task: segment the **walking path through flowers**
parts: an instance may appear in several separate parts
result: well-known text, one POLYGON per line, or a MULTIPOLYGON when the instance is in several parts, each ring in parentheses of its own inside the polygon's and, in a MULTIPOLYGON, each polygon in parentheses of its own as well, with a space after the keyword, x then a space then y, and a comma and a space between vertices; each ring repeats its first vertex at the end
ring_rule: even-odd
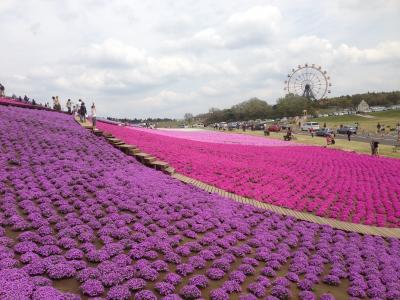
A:
POLYGON ((323 225, 329 225, 337 229, 364 234, 374 235, 378 236, 400 238, 400 229, 396 228, 388 228, 343 222, 332 219, 324 218, 313 215, 309 213, 305 213, 265 203, 249 198, 244 197, 231 193, 225 191, 206 184, 178 173, 176 173, 171 176, 181 181, 195 186, 211 193, 216 193, 224 197, 226 197, 242 203, 248 204, 274 212, 282 215, 295 217, 297 219, 311 222, 323 225))
POLYGON ((167 162, 181 174, 238 195, 301 212, 308 212, 321 217, 334 219, 345 222, 383 227, 400 227, 400 177, 398 173, 400 166, 400 160, 370 156, 311 146, 301 146, 293 147, 220 144, 195 141, 156 134, 147 131, 107 124, 99 122, 98 127, 158 158, 167 162))

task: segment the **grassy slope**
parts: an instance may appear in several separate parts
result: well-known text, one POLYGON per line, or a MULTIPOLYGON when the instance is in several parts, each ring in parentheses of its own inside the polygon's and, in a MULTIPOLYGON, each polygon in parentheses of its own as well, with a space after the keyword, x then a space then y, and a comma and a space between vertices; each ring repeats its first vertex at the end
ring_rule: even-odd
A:
MULTIPOLYGON (((374 118, 367 118, 354 115, 337 116, 333 116, 320 118, 311 119, 310 121, 314 121, 319 122, 322 126, 326 121, 327 127, 332 128, 338 128, 342 124, 344 125, 349 124, 359 123, 359 127, 361 131, 370 132, 375 132, 378 121, 381 125, 390 126, 391 128, 395 128, 397 123, 400 122, 400 110, 393 111, 389 111, 369 113, 368 115, 374 118)), ((388 128, 385 129, 388 131, 388 128)))
MULTIPOLYGON (((369 143, 363 142, 351 141, 336 139, 336 144, 328 146, 330 148, 341 149, 347 151, 355 151, 359 153, 363 153, 368 154, 371 152, 369 143)), ((295 142, 301 143, 309 145, 326 146, 326 139, 322 137, 312 137, 308 135, 296 135, 295 134, 296 138, 295 142)), ((400 152, 393 152, 393 146, 385 145, 379 145, 379 155, 384 156, 391 157, 400 159, 400 152)), ((241 131, 234 131, 235 133, 242 134, 247 134, 252 135, 263 136, 263 132, 259 131, 247 131, 244 133, 241 131)), ((283 133, 271 133, 270 138, 278 139, 283 140, 283 133)))

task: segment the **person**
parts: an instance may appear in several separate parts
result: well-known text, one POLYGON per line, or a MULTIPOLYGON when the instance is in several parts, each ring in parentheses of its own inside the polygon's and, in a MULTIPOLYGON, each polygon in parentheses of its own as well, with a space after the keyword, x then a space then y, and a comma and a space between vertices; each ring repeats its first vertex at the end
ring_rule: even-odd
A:
POLYGON ((326 141, 327 145, 330 145, 331 143, 331 136, 332 135, 328 134, 326 136, 326 141))
POLYGON ((335 134, 331 134, 331 142, 333 146, 335 143, 335 134))
POLYGON ((348 141, 351 141, 351 132, 349 129, 347 132, 348 141))
POLYGON ((371 155, 373 156, 377 156, 378 154, 378 148, 379 142, 374 140, 372 140, 370 144, 371 146, 371 155))
POLYGON ((5 88, 0 82, 0 97, 5 97, 5 88))
POLYGON ((264 136, 270 136, 270 133, 269 128, 265 123, 264 128, 264 136))
POLYGON ((82 108, 82 101, 83 100, 79 99, 77 105, 77 113, 79 116, 80 122, 83 122, 83 118, 81 113, 82 111, 81 106, 82 108))
POLYGON ((72 113, 71 107, 72 109, 72 103, 70 99, 68 99, 66 104, 69 115, 70 114, 72 113))
POLYGON ((84 102, 82 100, 81 104, 80 109, 81 122, 86 122, 86 116, 87 110, 84 102))
POLYGON ((78 114, 78 104, 73 104, 72 113, 74 116, 75 118, 78 114))
POLYGON ((335 143, 335 138, 333 134, 327 134, 326 138, 327 146, 330 145, 334 145, 335 143))
POLYGON ((242 125, 242 131, 245 132, 246 130, 246 125, 244 122, 242 125))
POLYGON ((34 105, 36 105, 35 99, 32 99, 32 105, 36 106, 34 105))
POLYGON ((26 103, 29 102, 29 97, 28 99, 27 94, 26 96, 25 94, 23 99, 25 103, 26 101, 26 103))
POLYGON ((56 108, 56 101, 55 96, 52 96, 53 106, 54 111, 56 108))
POLYGON ((56 103, 56 109, 57 111, 61 111, 61 106, 59 98, 59 96, 57 96, 55 97, 56 103))
POLYGON ((324 128, 326 128, 326 122, 324 122, 323 127, 324 128))
POLYGON ((96 127, 96 108, 94 102, 93 102, 91 107, 91 111, 92 125, 93 131, 96 127))
POLYGON ((377 133, 379 134, 381 129, 381 125, 378 121, 377 128, 377 133))
POLYGON ((312 128, 309 129, 312 139, 314 136, 314 129, 312 128))
POLYGON ((291 127, 288 127, 286 135, 284 136, 284 140, 286 141, 290 141, 292 138, 292 132, 291 127))

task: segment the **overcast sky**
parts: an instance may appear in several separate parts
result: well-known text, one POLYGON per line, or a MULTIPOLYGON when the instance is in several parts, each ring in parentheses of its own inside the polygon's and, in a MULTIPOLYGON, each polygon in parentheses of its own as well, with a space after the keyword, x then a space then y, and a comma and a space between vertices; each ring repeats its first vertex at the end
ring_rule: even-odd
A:
POLYGON ((40 0, 0 0, 0 82, 5 85, 7 94, 27 95, 42 101, 50 101, 52 95, 59 95, 62 100, 81 98, 88 103, 95 101, 99 115, 131 117, 183 117, 185 112, 199 113, 208 111, 210 107, 225 108, 252 97, 259 97, 271 104, 284 95, 284 81, 291 69, 299 64, 314 63, 323 66, 332 78, 332 95, 352 94, 369 91, 390 91, 400 89, 400 0, 347 0, 329 1, 289 0, 285 1, 249 0, 40 0))

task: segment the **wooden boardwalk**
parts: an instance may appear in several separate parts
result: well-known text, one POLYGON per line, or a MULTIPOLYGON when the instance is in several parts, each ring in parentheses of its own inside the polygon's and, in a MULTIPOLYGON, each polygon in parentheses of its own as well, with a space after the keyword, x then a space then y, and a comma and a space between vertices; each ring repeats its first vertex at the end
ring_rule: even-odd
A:
POLYGON ((375 235, 385 237, 391 237, 400 238, 400 229, 396 228, 390 228, 371 226, 346 222, 328 218, 319 217, 309 213, 301 212, 281 207, 266 203, 253 199, 237 195, 215 187, 178 173, 176 173, 171 176, 187 184, 190 184, 211 193, 216 193, 224 197, 229 198, 241 203, 248 204, 274 212, 282 215, 295 217, 297 219, 311 222, 323 225, 329 225, 337 229, 364 234, 375 235))
MULTIPOLYGON (((400 228, 389 228, 365 225, 340 221, 333 219, 320 217, 309 213, 301 212, 281 207, 266 203, 253 199, 237 195, 207 184, 197 180, 175 172, 176 171, 165 162, 160 161, 155 158, 150 161, 143 159, 151 156, 150 155, 142 152, 135 146, 121 143, 110 134, 96 130, 92 132, 99 136, 103 136, 112 144, 128 155, 134 156, 143 164, 156 169, 160 170, 178 180, 186 184, 190 184, 210 193, 215 193, 238 202, 251 205, 277 213, 282 215, 295 217, 297 219, 324 225, 328 225, 334 228, 350 232, 356 232, 361 234, 365 234, 378 236, 400 238, 400 228)), ((92 126, 89 121, 81 123, 76 119, 79 124, 85 128, 92 130, 92 126)))

